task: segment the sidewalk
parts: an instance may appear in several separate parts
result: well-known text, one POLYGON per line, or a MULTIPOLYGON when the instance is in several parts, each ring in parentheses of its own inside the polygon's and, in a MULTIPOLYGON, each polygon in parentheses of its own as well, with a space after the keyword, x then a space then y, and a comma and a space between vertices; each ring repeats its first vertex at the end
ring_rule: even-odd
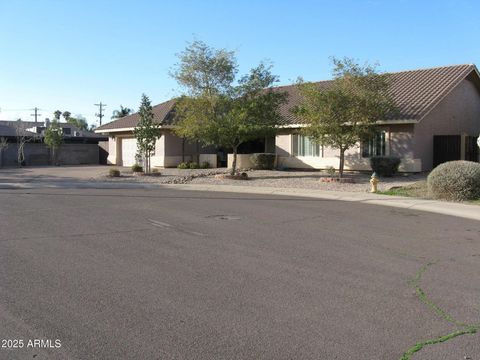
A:
POLYGON ((424 211, 459 217, 476 220, 480 220, 480 206, 458 203, 393 196, 373 194, 366 192, 325 191, 319 190, 286 188, 264 187, 258 187, 234 185, 186 184, 167 184, 118 182, 68 181, 62 181, 40 182, 28 182, 22 183, 16 182, 0 183, 0 189, 20 190, 25 189, 47 189, 55 188, 66 189, 70 188, 81 189, 169 189, 189 191, 199 191, 222 192, 254 194, 275 195, 313 198, 343 201, 357 202, 367 204, 378 205, 424 211))

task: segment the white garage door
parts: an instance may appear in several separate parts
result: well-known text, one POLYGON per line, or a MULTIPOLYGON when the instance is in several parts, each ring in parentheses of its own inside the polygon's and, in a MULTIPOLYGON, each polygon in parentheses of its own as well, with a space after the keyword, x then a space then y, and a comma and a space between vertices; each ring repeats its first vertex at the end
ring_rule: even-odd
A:
POLYGON ((134 138, 123 138, 122 141, 122 165, 125 166, 131 166, 136 163, 135 162, 135 157, 137 150, 137 146, 136 139, 134 138))

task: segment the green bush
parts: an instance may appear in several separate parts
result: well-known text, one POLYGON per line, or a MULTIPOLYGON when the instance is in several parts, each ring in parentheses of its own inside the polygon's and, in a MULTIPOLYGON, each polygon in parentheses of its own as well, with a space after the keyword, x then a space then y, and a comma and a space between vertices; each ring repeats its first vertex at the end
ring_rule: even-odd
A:
POLYGON ((333 176, 334 176, 336 171, 335 167, 331 166, 329 166, 324 170, 326 171, 328 175, 333 176))
POLYGON ((112 177, 120 177, 120 171, 117 169, 111 168, 113 169, 109 169, 109 176, 112 177))
POLYGON ((396 174, 401 161, 400 158, 392 156, 375 156, 370 158, 370 164, 372 169, 377 175, 386 177, 390 177, 396 174))
POLYGON ((272 153, 255 153, 250 156, 250 159, 254 167, 254 169, 261 170, 273 170, 275 162, 276 155, 272 153))
POLYGON ((133 172, 143 172, 143 168, 142 166, 138 164, 133 164, 131 168, 133 172))
POLYGON ((199 164, 195 162, 190 162, 189 164, 189 168, 192 169, 197 169, 199 168, 199 164))
POLYGON ((480 164, 468 161, 451 161, 439 165, 430 173, 427 179, 427 183, 429 196, 440 199, 459 201, 480 199, 480 164))
POLYGON ((210 168, 210 165, 208 161, 204 161, 200 164, 200 168, 205 169, 210 168))
POLYGON ((187 162, 183 162, 177 165, 178 170, 179 169, 188 169, 189 167, 189 163, 187 162))

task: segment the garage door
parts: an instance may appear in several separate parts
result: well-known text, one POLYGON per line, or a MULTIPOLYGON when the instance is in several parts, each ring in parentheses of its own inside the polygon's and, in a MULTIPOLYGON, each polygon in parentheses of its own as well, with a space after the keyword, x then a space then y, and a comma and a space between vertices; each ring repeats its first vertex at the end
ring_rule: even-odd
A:
POLYGON ((122 140, 122 165, 125 166, 131 166, 136 163, 135 162, 135 157, 137 150, 136 138, 125 138, 123 139, 122 140))

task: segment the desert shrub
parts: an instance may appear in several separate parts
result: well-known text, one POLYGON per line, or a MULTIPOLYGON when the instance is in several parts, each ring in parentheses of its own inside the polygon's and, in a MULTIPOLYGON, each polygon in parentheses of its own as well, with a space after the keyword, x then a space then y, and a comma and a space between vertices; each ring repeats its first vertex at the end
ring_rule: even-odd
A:
POLYGON ((188 169, 189 167, 189 163, 187 162, 183 162, 177 165, 178 170, 179 169, 188 169))
POLYGON ((109 169, 109 176, 112 177, 120 177, 120 171, 117 169, 111 168, 113 169, 109 169))
POLYGON ((331 166, 328 167, 324 170, 326 171, 328 175, 333 176, 334 176, 336 171, 335 167, 331 166))
POLYGON ((396 174, 401 161, 400 158, 392 156, 375 156, 370 158, 370 164, 373 171, 378 175, 386 177, 390 177, 396 174))
POLYGON ((250 159, 253 165, 254 169, 261 170, 273 170, 275 161, 276 155, 272 153, 255 153, 250 156, 250 159))
POLYGON ((439 165, 430 173, 427 179, 427 184, 429 196, 440 199, 458 201, 480 199, 480 164, 468 161, 451 161, 439 165))
POLYGON ((143 168, 142 166, 138 164, 133 164, 131 168, 133 172, 143 172, 143 168))
POLYGON ((195 162, 190 162, 189 164, 189 168, 192 169, 197 169, 199 168, 199 164, 195 162))
POLYGON ((204 161, 200 164, 200 168, 205 169, 210 168, 210 165, 208 161, 204 161))

